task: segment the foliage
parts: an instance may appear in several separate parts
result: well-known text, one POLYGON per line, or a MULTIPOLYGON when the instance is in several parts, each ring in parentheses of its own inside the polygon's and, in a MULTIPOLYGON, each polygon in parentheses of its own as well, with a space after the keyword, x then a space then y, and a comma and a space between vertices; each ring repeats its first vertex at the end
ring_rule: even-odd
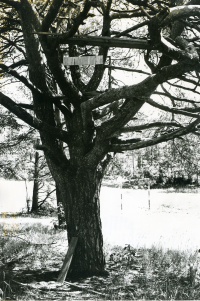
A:
MULTIPOLYGON (((35 145, 37 144, 38 138, 36 132, 32 129, 23 127, 13 118, 12 114, 9 114, 8 122, 4 124, 3 132, 0 144, 0 177, 4 178, 4 179, 34 181, 35 159, 35 145)), ((39 174, 38 176, 39 192, 39 207, 46 201, 50 202, 55 202, 55 187, 50 173, 44 157, 41 152, 39 156, 38 170, 39 174)), ((2 116, 6 116, 5 111, 2 116)))
MULTIPOLYGON (((184 27, 175 33, 176 28, 170 29, 170 23, 174 22, 174 18, 180 19, 183 13, 185 19, 191 14, 187 9, 187 5, 180 10, 174 10, 176 14, 170 14, 171 7, 176 7, 176 3, 166 2, 166 9, 162 8, 159 3, 148 4, 143 2, 144 8, 134 11, 136 3, 132 1, 122 1, 119 6, 115 1, 107 1, 105 5, 86 1, 66 5, 61 1, 55 8, 48 2, 46 4, 36 1, 31 5, 26 1, 16 5, 12 2, 2 2, 1 10, 4 17, 1 21, 2 41, 2 58, 4 62, 1 66, 3 75, 7 74, 19 81, 32 93, 30 104, 18 104, 19 107, 33 110, 32 103, 35 93, 41 89, 43 94, 49 93, 63 98, 67 88, 71 94, 69 102, 75 108, 80 101, 76 89, 82 94, 84 104, 80 110, 84 111, 89 104, 89 100, 97 94, 93 93, 100 84, 100 91, 105 84, 100 82, 106 78, 103 66, 75 67, 65 68, 66 75, 60 73, 62 54, 73 56, 93 55, 99 53, 97 45, 93 47, 78 45, 63 46, 69 42, 63 34, 67 32, 70 38, 77 32, 79 36, 89 34, 93 25, 95 33, 101 32, 102 37, 119 36, 128 37, 130 42, 132 38, 138 38, 138 44, 127 50, 113 48, 109 49, 109 45, 100 48, 99 54, 103 54, 105 62, 108 55, 112 55, 113 67, 133 67, 133 72, 137 72, 146 76, 145 86, 149 79, 148 72, 138 69, 140 57, 144 57, 146 65, 156 75, 162 67, 169 71, 167 78, 160 76, 157 82, 148 86, 147 94, 155 93, 161 97, 167 104, 172 103, 177 109, 172 110, 161 103, 157 105, 153 100, 145 99, 150 105, 162 109, 165 123, 153 123, 147 125, 141 117, 138 123, 132 121, 134 115, 139 112, 140 106, 125 120, 112 124, 116 128, 109 134, 112 138, 109 142, 109 151, 120 151, 124 149, 135 149, 169 139, 183 134, 182 130, 169 134, 175 128, 180 126, 168 117, 172 114, 182 114, 186 123, 190 117, 198 117, 194 113, 199 102, 187 98, 182 92, 181 88, 184 89, 184 81, 197 86, 193 61, 196 60, 195 51, 191 57, 191 66, 188 56, 184 52, 187 34, 192 39, 194 35, 193 31, 193 22, 190 18, 190 26, 184 32, 184 27), (125 130, 134 133, 139 129, 154 128, 153 135, 149 135, 152 141, 144 144, 129 139, 126 143, 116 138, 116 131, 121 129, 121 133, 124 125, 138 125, 138 129, 133 128, 125 130), (41 65, 37 65, 41 69, 37 78, 34 73, 36 68, 31 69, 33 73, 31 77, 32 85, 27 81, 27 60, 29 60, 33 52, 38 61, 41 56, 46 57, 41 65), (163 39, 155 50, 153 45, 159 41, 161 28, 167 40, 170 34, 172 39, 177 39, 176 49, 173 53, 169 44, 163 39), (182 68, 182 61, 188 62, 188 67, 183 71, 172 65, 170 65, 175 59, 182 68), (125 27, 129 27, 133 21, 137 19, 138 25, 120 33, 120 27, 123 21, 125 27), (41 23, 42 29, 50 33, 46 37, 42 35, 34 36, 32 31, 38 32, 41 23), (158 12, 168 14, 168 21, 160 20, 156 14, 158 12), (147 39, 149 34, 151 42, 151 47, 144 43, 143 47, 139 44, 147 39), (20 10, 20 4, 29 16, 28 21, 20 10), (22 17, 24 24, 31 20, 31 29, 19 22, 22 17), (160 22, 158 31, 152 31, 156 23, 160 22), (14 71, 15 68, 21 68, 23 76, 14 71), (179 86, 173 82, 171 78, 178 78, 179 86), (56 31, 60 34, 56 37, 50 34, 56 31), (153 16, 153 21, 148 20, 148 15, 153 16), (28 40, 22 38, 28 35, 32 38, 28 40), (187 71, 191 73, 184 77, 182 75, 187 71), (16 38, 19 31, 21 35, 21 39, 16 38), (175 69, 172 77, 170 69, 175 69), (70 72, 75 89, 70 80, 70 72), (54 82, 55 80, 59 88, 55 88, 54 82), (12 61, 13 62, 8 69, 7 65, 12 61), (184 104, 184 110, 178 110, 184 104), (98 83, 93 85, 98 76, 98 83), (157 91, 155 90, 160 83, 161 85, 157 91), (165 81, 168 87, 162 85, 165 81), (185 37, 179 38, 180 33, 185 37), (54 56, 54 64, 51 63, 54 56), (12 34, 8 35, 10 29, 12 34), (77 97, 77 104, 74 103, 77 97), (63 85, 62 81, 67 83, 63 85), (154 139, 159 137, 158 141, 154 139)), ((135 86, 131 88, 119 89, 123 94, 112 92, 113 98, 109 96, 109 100, 103 99, 107 94, 99 94, 99 99, 96 105, 92 105, 92 113, 95 120, 94 127, 99 127, 101 117, 105 117, 101 126, 102 130, 106 121, 113 118, 119 109, 127 107, 128 103, 124 102, 130 95, 134 95, 135 86), (101 110, 105 104, 108 109, 101 110)), ((53 111, 59 111, 60 119, 54 122, 63 123, 68 109, 68 104, 63 101, 59 103, 52 99, 51 104, 53 111)), ((23 111, 18 108, 18 114, 11 101, 9 109, 23 120, 33 126, 31 119, 24 118, 23 111)), ((85 121, 85 127, 91 123, 88 113, 85 121)), ((57 138, 68 144, 59 134, 54 132, 57 138)), ((43 114, 43 118, 37 114, 37 118, 48 123, 43 114)), ((35 123, 34 127, 41 130, 40 126, 35 123)), ((142 94, 144 99, 144 91, 141 87, 142 94)), ((197 43, 192 45, 198 49, 197 43)), ((194 97, 198 92, 194 89, 194 97)), ((30 61, 29 65, 36 64, 30 61)), ((143 87, 143 80, 140 85, 143 87)))
POLYGON ((138 185, 138 181, 142 178, 147 178, 151 179, 151 183, 162 186, 166 186, 177 185, 182 186, 193 183, 198 184, 199 170, 200 159, 199 154, 199 137, 192 135, 188 135, 182 139, 177 139, 144 149, 121 155, 116 155, 114 159, 110 164, 110 166, 107 171, 107 176, 116 176, 120 174, 125 178, 131 180, 135 179, 135 185, 138 185), (138 164, 134 169, 134 163, 138 164))

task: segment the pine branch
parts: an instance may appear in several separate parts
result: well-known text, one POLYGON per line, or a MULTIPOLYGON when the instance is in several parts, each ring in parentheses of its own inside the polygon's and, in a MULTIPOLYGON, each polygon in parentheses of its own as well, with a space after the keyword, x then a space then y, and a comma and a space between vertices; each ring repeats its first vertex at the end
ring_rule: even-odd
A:
POLYGON ((160 109, 167 112, 174 112, 172 113, 183 115, 194 118, 198 118, 199 116, 198 114, 190 113, 190 111, 193 112, 195 112, 195 110, 198 112, 200 111, 200 108, 194 109, 190 108, 180 108, 182 109, 171 108, 167 106, 159 104, 151 99, 147 97, 146 102, 152 106, 160 109))
POLYGON ((159 137, 152 139, 143 140, 143 141, 135 143, 136 144, 118 145, 110 145, 110 147, 109 151, 112 152, 119 152, 132 150, 144 148, 150 146, 155 145, 159 143, 168 141, 178 137, 183 136, 196 131, 197 130, 197 126, 200 122, 200 117, 195 120, 195 121, 191 123, 187 126, 169 133, 163 135, 159 137))
POLYGON ((41 131, 42 132, 46 132, 46 131, 51 135, 56 137, 67 143, 69 143, 70 140, 69 135, 66 131, 60 129, 49 125, 41 121, 37 118, 32 116, 23 109, 19 107, 16 103, 6 96, 1 92, 0 93, 0 104, 1 104, 6 108, 13 113, 19 118, 32 127, 41 131))

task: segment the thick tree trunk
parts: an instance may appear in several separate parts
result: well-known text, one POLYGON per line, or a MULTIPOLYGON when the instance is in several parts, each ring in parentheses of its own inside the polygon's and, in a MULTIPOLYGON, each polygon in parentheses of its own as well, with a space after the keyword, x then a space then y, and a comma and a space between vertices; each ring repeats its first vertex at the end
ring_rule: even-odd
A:
POLYGON ((34 175, 34 179, 33 194, 32 205, 31 212, 37 212, 38 210, 38 201, 39 185, 39 154, 37 151, 35 154, 35 162, 34 167, 35 165, 34 175))
POLYGON ((96 275, 105 275, 105 263, 103 251, 103 241, 100 214, 100 207, 99 196, 102 176, 97 175, 97 171, 86 171, 83 167, 82 171, 77 172, 75 176, 71 174, 70 176, 63 173, 63 175, 59 174, 59 182, 57 182, 61 196, 65 212, 67 226, 68 242, 70 242, 73 237, 78 237, 78 241, 69 271, 68 276, 72 278, 82 277, 96 275))

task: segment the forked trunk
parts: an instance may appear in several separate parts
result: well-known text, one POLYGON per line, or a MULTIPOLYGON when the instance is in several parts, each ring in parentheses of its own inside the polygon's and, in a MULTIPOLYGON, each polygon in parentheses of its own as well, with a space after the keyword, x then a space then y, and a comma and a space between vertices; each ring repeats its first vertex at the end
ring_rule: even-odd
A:
POLYGON ((58 184, 64 207, 67 226, 68 242, 70 242, 72 237, 78 237, 78 242, 74 253, 69 272, 67 276, 76 278, 78 277, 96 275, 101 275, 105 274, 104 267, 105 269, 105 261, 103 251, 103 241, 100 214, 100 207, 99 196, 102 177, 98 176, 96 170, 95 172, 82 170, 81 172, 77 172, 76 176, 70 175, 59 176, 60 180, 58 184))

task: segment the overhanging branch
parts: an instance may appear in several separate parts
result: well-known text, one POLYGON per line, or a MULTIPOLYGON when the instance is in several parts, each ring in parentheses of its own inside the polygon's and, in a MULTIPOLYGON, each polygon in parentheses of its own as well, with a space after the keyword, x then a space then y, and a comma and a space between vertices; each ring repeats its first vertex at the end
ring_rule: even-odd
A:
POLYGON ((3 70, 7 73, 13 76, 20 81, 33 92, 36 93, 42 94, 41 90, 40 90, 33 85, 27 78, 21 75, 15 70, 14 70, 11 68, 2 63, 0 63, 0 68, 3 70))
POLYGON ((131 150, 139 149, 143 148, 164 142, 171 140, 178 137, 183 136, 196 131, 196 127, 200 122, 200 117, 193 122, 187 126, 183 128, 179 129, 167 134, 161 136, 157 138, 145 140, 145 141, 138 142, 134 144, 120 145, 118 144, 114 145, 110 145, 110 147, 109 151, 112 152, 119 152, 131 150))
POLYGON ((153 123, 148 123, 140 125, 135 126, 131 126, 122 128, 119 132, 122 133, 134 132, 138 131, 152 128, 157 127, 166 127, 164 126, 172 127, 170 126, 177 127, 182 127, 182 125, 177 123, 178 122, 151 122, 153 123))
POLYGON ((140 39, 124 39, 107 37, 87 36, 75 36, 72 38, 68 38, 68 34, 52 34, 45 32, 37 32, 38 35, 42 35, 47 36, 49 41, 54 41, 55 45, 62 44, 67 44, 83 46, 87 45, 105 47, 117 47, 122 48, 143 49, 147 49, 151 50, 155 49, 149 42, 148 40, 140 39))
POLYGON ((150 73, 140 70, 128 68, 121 67, 108 65, 104 65, 105 68, 120 70, 131 72, 135 72, 143 74, 150 75, 150 73))
MULTIPOLYGON (((171 108, 167 106, 159 104, 151 99, 147 97, 146 102, 152 106, 160 109, 167 112, 171 112, 176 114, 183 115, 194 118, 199 118, 199 115, 197 114, 191 113, 186 111, 187 108, 181 109, 171 108)), ((189 111, 189 108, 188 109, 189 111)))
POLYGON ((54 137, 58 138, 67 143, 69 143, 69 134, 65 131, 55 127, 49 125, 32 116, 27 112, 23 109, 18 106, 15 102, 1 92, 0 93, 0 104, 2 105, 19 118, 23 121, 28 124, 32 127, 42 132, 47 132, 52 136, 56 136, 54 137))

